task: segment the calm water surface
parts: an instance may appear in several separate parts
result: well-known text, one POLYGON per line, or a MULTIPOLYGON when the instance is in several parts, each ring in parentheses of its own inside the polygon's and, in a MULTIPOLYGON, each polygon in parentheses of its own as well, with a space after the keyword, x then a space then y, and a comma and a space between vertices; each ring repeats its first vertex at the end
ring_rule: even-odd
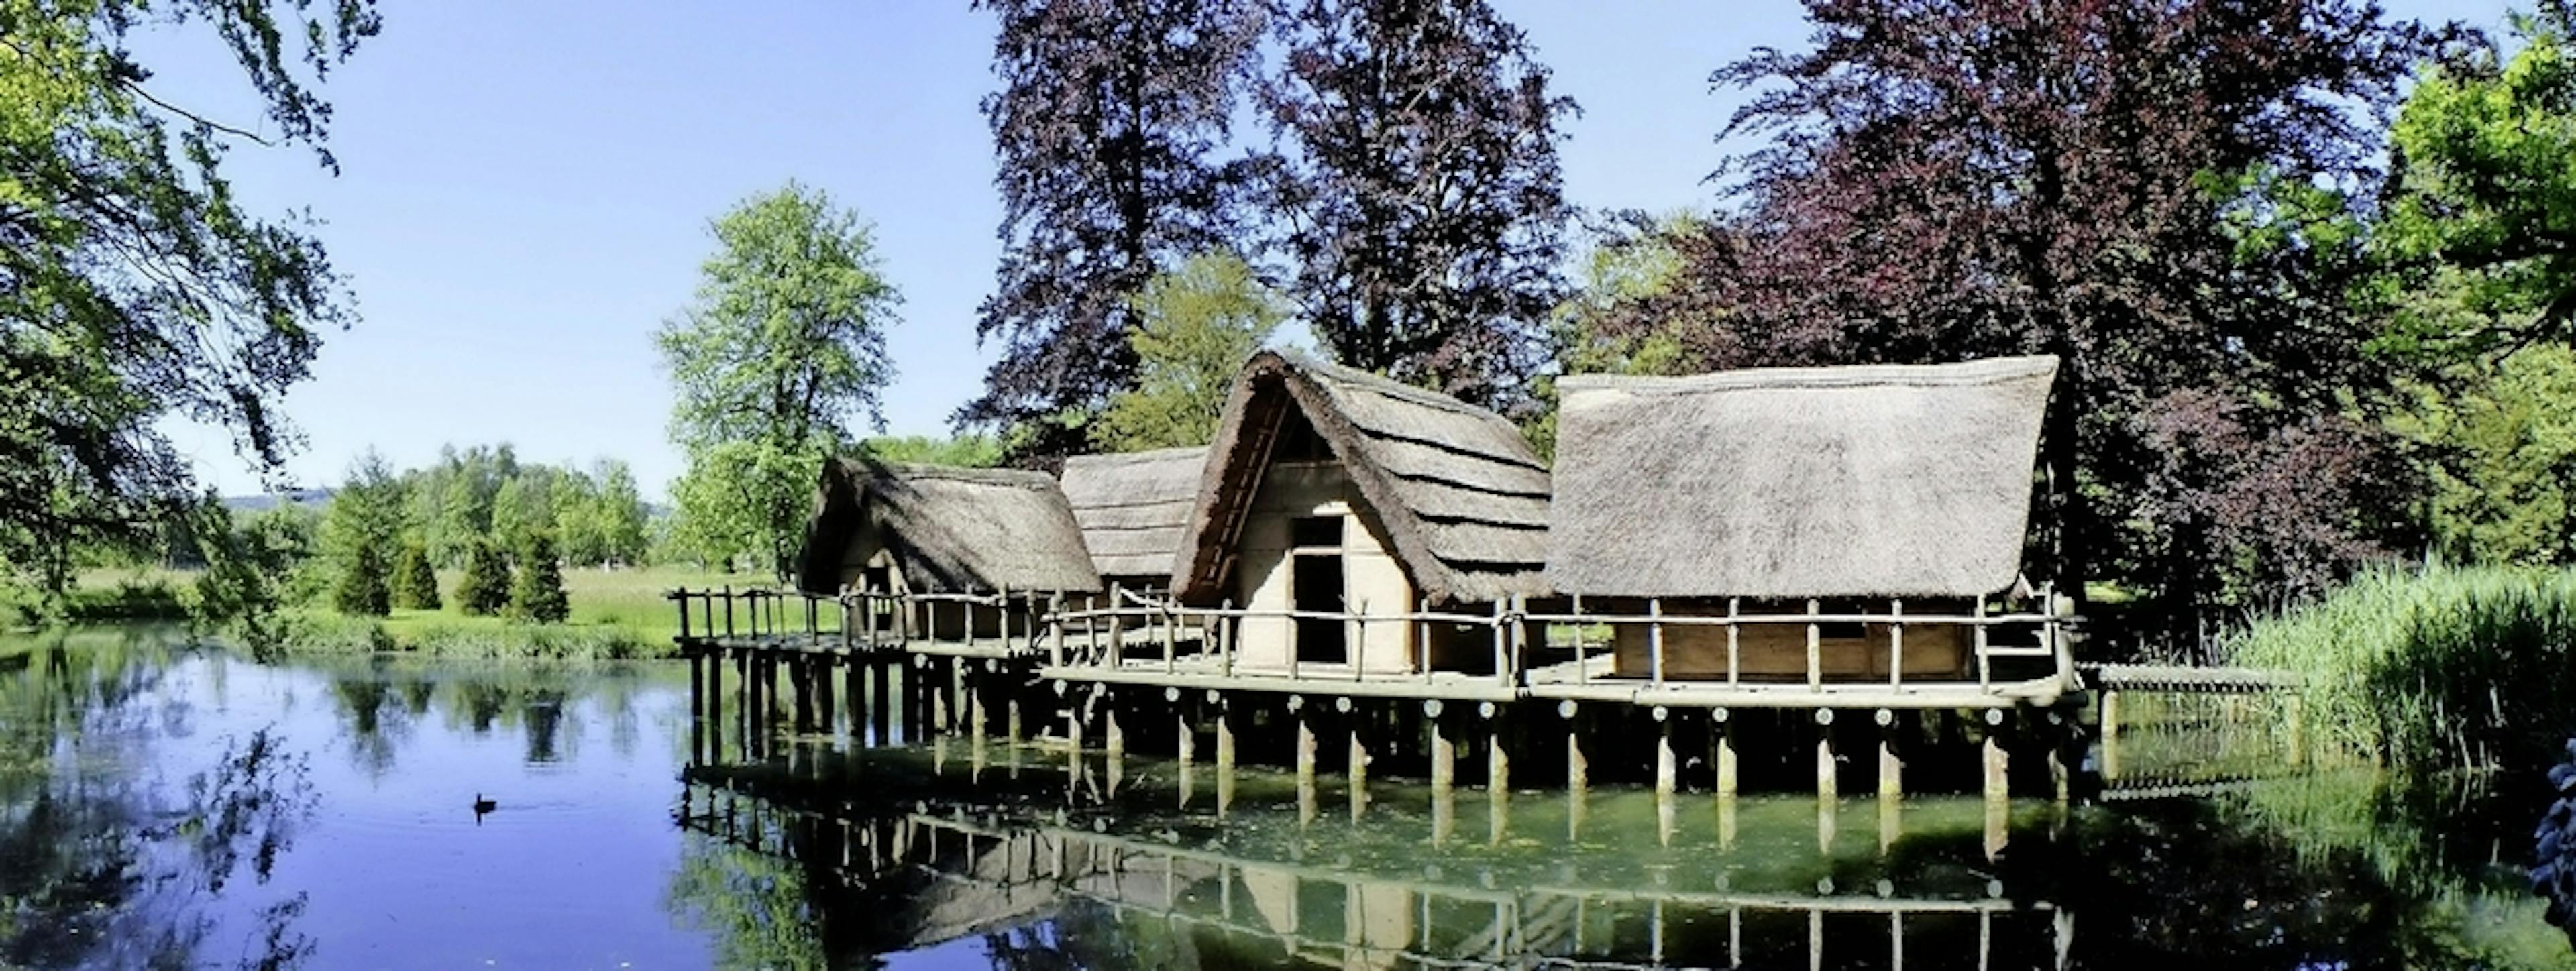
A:
POLYGON ((1526 966, 1977 967, 2575 967, 2565 939, 2518 890, 2527 798, 2488 791, 2387 794, 2367 775, 2276 780, 2234 795, 2075 807, 2020 801, 1999 817, 1973 798, 1845 799, 1825 812, 1805 797, 1655 799, 1650 792, 1519 793, 1498 807, 1473 790, 1446 805, 1413 784, 1374 784, 1355 819, 1348 792, 1330 785, 1305 797, 1278 775, 1244 773, 1221 819, 1208 767, 949 740, 881 748, 825 737, 789 740, 758 759, 692 765, 685 669, 675 664, 547 666, 387 658, 263 663, 142 629, 0 637, 0 967, 949 967, 1526 966))

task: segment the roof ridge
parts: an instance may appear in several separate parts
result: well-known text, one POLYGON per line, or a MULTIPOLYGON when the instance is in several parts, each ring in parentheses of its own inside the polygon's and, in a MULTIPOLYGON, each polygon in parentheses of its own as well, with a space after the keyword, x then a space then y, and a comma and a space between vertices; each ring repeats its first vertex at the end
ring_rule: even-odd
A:
POLYGON ((2051 375, 2060 366, 2054 355, 2026 355, 1934 364, 1891 364, 1737 369, 1676 376, 1586 374, 1561 376, 1557 382, 1561 391, 1612 390, 1652 394, 1691 393, 1722 390, 1907 386, 1926 387, 1956 387, 2051 375))
POLYGON ((1272 351, 1293 368, 1324 378, 1356 386, 1362 389, 1415 403, 1473 415, 1500 418, 1498 414, 1439 391, 1408 384, 1388 376, 1320 359, 1294 349, 1272 351))

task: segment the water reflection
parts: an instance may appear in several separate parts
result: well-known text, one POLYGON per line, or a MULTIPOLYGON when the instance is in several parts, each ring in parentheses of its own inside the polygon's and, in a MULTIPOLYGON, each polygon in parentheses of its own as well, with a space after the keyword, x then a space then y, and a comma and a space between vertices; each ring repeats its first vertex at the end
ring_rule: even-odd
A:
POLYGON ((155 707, 136 703, 154 693, 177 641, 174 632, 141 630, 112 635, 0 641, 0 862, 0 966, 172 967, 232 962, 247 968, 293 968, 312 956, 315 943, 296 926, 309 894, 267 888, 276 867, 313 814, 317 798, 305 757, 265 729, 223 738, 216 757, 176 786, 153 786, 136 777, 133 752, 151 732, 185 736, 194 729, 186 706, 155 707), (241 941, 225 939, 208 901, 229 892, 249 906, 241 941), (255 888, 245 893, 233 885, 246 876, 255 888))

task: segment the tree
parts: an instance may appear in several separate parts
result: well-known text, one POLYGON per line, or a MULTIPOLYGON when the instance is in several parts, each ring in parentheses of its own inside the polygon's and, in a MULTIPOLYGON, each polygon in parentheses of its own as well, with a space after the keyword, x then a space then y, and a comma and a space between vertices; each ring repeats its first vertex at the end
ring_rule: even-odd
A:
POLYGON ((1558 301, 1563 226, 1571 211, 1562 198, 1557 156, 1558 120, 1579 110, 1572 99, 1549 93, 1549 76, 1520 31, 1478 0, 1391 3, 1372 0, 1301 0, 1281 24, 1285 69, 1265 85, 1261 101, 1285 148, 1271 168, 1270 191, 1293 270, 1288 288, 1320 341, 1340 363, 1427 385, 1476 403, 1512 410, 1529 394, 1524 381, 1537 369, 1541 320, 1558 301))
POLYGON ((546 530, 537 530, 530 533, 520 555, 519 569, 510 590, 509 609, 513 616, 542 623, 560 623, 569 616, 568 598, 552 536, 546 530))
POLYGON ((438 610, 442 604, 435 573, 424 544, 418 541, 403 542, 394 563, 392 581, 392 605, 403 609, 438 610))
POLYGON ((657 333, 656 340, 677 392, 670 432, 690 462, 677 494, 680 515, 725 558, 747 554, 786 577, 824 459, 842 450, 847 420, 861 415, 880 426, 879 396, 895 372, 885 352, 885 331, 897 321, 898 292, 881 274, 870 231, 823 193, 792 182, 780 191, 752 197, 712 224, 720 249, 704 263, 696 302, 657 333))
POLYGON ((324 168, 337 171, 327 147, 330 107, 316 91, 325 74, 380 26, 370 3, 182 0, 148 6, 140 0, 73 0, 0 6, 0 293, 0 387, 7 388, 9 420, 0 421, 0 569, 31 573, 57 593, 69 581, 71 551, 98 544, 142 544, 197 505, 189 464, 158 429, 160 419, 177 413, 230 430, 242 455, 263 474, 277 472, 294 438, 276 411, 286 388, 305 377, 323 331, 352 321, 340 280, 306 219, 261 219, 231 192, 221 161, 241 144, 310 147, 324 168), (224 122, 194 112, 136 58, 126 35, 138 22, 201 22, 223 41, 249 81, 251 98, 226 102, 257 114, 224 122))
POLYGON ((882 462, 976 468, 1002 466, 1008 451, 1002 440, 991 436, 969 434, 948 438, 936 438, 925 436, 875 436, 862 440, 855 449, 859 453, 882 462))
POLYGON ((392 607, 387 560, 381 549, 370 546, 359 548, 342 560, 340 576, 333 590, 333 607, 341 613, 356 616, 386 616, 392 607))
POLYGON ((2576 20, 2564 2, 2543 2, 2535 13, 2512 15, 2511 24, 2524 45, 2507 60, 2493 47, 2437 61, 2424 71, 2390 129, 2395 193, 2377 230, 2385 255, 2413 273, 2397 278, 2409 290, 2437 288, 2457 293, 2457 313, 2409 320, 2395 337, 2409 347, 2425 345, 2442 352, 2507 350, 2539 339, 2576 340, 2576 171, 2566 163, 2576 153, 2576 20))
POLYGON ((1004 249, 994 292, 978 312, 978 341, 1000 340, 1003 353, 988 372, 984 394, 957 412, 959 424, 1011 431, 1022 454, 1059 455, 1080 449, 1084 423, 1133 382, 1137 361, 1128 344, 1129 303, 1164 262, 1216 246, 1233 235, 1238 164, 1220 161, 1239 84, 1251 65, 1264 5, 1203 0, 982 0, 999 18, 993 67, 1003 86, 981 104, 995 141, 1004 249))
POLYGON ((1621 318, 1628 308, 1641 303, 1663 303, 1670 297, 1686 264, 1677 241, 1707 231, 1707 223, 1686 212, 1656 218, 1640 213, 1623 213, 1597 232, 1591 247, 1578 262, 1578 285, 1549 317, 1549 343, 1555 366, 1532 383, 1539 412, 1523 423, 1524 432, 1540 457, 1552 460, 1557 434, 1557 376, 1578 374, 1677 375, 1707 370, 1688 348, 1692 334, 1711 325, 1685 317, 1667 317, 1631 326, 1621 318))
POLYGON ((604 564, 612 566, 632 566, 642 564, 647 556, 646 512, 630 468, 624 461, 607 460, 600 463, 595 525, 603 542, 604 564))
POLYGON ((511 567, 499 549, 487 540, 477 540, 471 545, 467 566, 455 598, 463 613, 470 615, 487 616, 501 613, 510 602, 513 583, 511 567))
POLYGON ((337 572, 332 598, 335 608, 351 615, 382 616, 391 610, 390 552, 399 545, 405 510, 403 488, 380 454, 369 451, 355 461, 347 478, 332 496, 322 527, 322 547, 337 572))
POLYGON ((579 564, 598 564, 608 559, 607 540, 600 523, 600 499, 596 482, 585 473, 567 470, 557 481, 553 494, 553 518, 551 528, 561 540, 563 557, 568 561, 579 564))
POLYGON ((1740 209, 1708 230, 1677 237, 1686 265, 1672 298, 1640 304, 1631 323, 1697 319, 1686 349, 1711 366, 1930 361, 2044 352, 2062 360, 2042 439, 2036 577, 2080 597, 2083 581, 2114 580, 2145 596, 2180 629, 2206 608, 2310 591, 2401 537, 2409 482, 2367 410, 2386 400, 2388 369, 2361 353, 2380 316, 2360 303, 2359 210, 2374 179, 2370 133, 2428 38, 2419 28, 2387 25, 2368 0, 2021 3, 2014 0, 1917 0, 1864 4, 1810 0, 1811 51, 1763 50, 1716 73, 1713 81, 1760 89, 1727 129, 1768 143, 1729 166, 1740 209))
POLYGON ((1205 444, 1213 437, 1235 378, 1245 362, 1265 343, 1285 314, 1283 309, 1243 260, 1230 254, 1210 253, 1195 255, 1172 272, 1158 276, 1134 302, 1138 324, 1129 339, 1142 366, 1136 388, 1116 394, 1092 432, 1093 447, 1111 451, 1133 451, 1165 447, 1205 444))

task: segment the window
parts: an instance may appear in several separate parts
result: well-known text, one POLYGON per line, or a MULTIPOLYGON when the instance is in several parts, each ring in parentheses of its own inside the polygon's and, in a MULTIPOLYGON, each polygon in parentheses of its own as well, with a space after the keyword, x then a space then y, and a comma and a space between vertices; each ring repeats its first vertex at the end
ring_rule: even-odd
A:
POLYGON ((1344 516, 1317 516, 1313 517, 1299 517, 1292 520, 1290 537, 1291 545, 1298 548, 1337 548, 1343 545, 1344 516))

